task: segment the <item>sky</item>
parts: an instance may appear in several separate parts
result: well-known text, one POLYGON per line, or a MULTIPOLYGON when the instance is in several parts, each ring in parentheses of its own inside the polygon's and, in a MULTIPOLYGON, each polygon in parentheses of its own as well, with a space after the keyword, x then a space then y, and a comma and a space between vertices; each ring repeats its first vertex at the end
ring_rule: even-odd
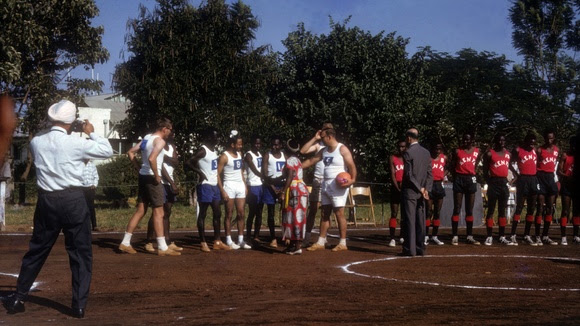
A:
MULTIPOLYGON (((281 42, 291 31, 295 30, 298 23, 303 22, 306 29, 316 34, 326 34, 330 33, 329 16, 336 22, 341 22, 351 16, 349 26, 357 26, 363 30, 376 34, 382 31, 387 33, 394 32, 410 41, 406 51, 410 54, 415 53, 419 47, 430 46, 433 50, 454 54, 458 51, 465 48, 502 54, 516 63, 521 61, 511 43, 512 27, 508 17, 511 1, 504 0, 317 0, 243 0, 251 8, 261 25, 256 32, 255 46, 270 44, 274 51, 285 51, 281 42)), ((122 54, 126 49, 124 40, 127 32, 127 21, 138 16, 140 3, 151 10, 157 5, 155 0, 95 0, 101 14, 93 19, 92 26, 104 26, 103 45, 109 50, 110 58, 107 63, 95 66, 94 72, 80 69, 75 70, 74 77, 81 78, 97 77, 105 83, 103 93, 112 92, 110 85, 115 66, 129 57, 129 53, 122 54)), ((199 6, 201 0, 190 0, 194 6, 199 6)))

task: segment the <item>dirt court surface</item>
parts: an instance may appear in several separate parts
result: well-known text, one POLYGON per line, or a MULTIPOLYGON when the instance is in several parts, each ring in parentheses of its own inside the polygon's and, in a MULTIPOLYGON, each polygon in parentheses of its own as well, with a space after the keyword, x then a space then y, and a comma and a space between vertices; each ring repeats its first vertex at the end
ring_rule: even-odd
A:
MULTIPOLYGON (((0 325, 329 325, 337 324, 360 325, 425 325, 429 324, 508 325, 580 325, 580 246, 574 244, 568 236, 569 246, 501 246, 496 243, 490 247, 483 245, 485 229, 479 228, 474 230, 482 246, 467 245, 461 236, 459 246, 450 246, 449 229, 443 229, 440 238, 447 243, 443 246, 429 245, 425 257, 396 257, 402 247, 390 248, 386 246, 386 229, 349 230, 349 251, 335 253, 328 250, 304 253, 300 256, 289 256, 266 246, 249 250, 200 252, 197 232, 175 232, 172 239, 185 248, 180 257, 160 257, 143 251, 144 234, 136 234, 134 246, 139 252, 135 255, 117 253, 116 249, 122 237, 121 233, 94 233, 93 238, 94 260, 92 285, 85 319, 78 320, 68 316, 70 303, 70 270, 62 236, 57 242, 37 280, 39 284, 28 300, 25 313, 10 316, 0 306, 0 325)), ((15 289, 16 278, 22 258, 26 251, 30 235, 0 234, 0 295, 6 295, 15 289)), ((552 237, 559 240, 558 227, 554 227, 552 237)), ((339 242, 337 238, 328 238, 333 245, 339 242)))

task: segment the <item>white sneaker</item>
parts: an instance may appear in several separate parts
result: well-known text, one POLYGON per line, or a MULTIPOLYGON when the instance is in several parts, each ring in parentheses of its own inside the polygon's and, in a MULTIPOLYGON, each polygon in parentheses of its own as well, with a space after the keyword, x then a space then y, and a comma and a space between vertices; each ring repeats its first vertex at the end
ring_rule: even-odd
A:
POLYGON ((517 237, 515 234, 511 236, 510 239, 511 243, 515 246, 518 246, 517 237))
POLYGON ((451 244, 455 246, 459 245, 458 244, 458 236, 453 236, 452 241, 452 243, 451 244))
POLYGON ((394 247, 396 246, 396 242, 395 239, 391 239, 388 245, 390 247, 394 247))
POLYGON ((542 238, 542 242, 548 245, 558 245, 558 243, 557 242, 550 239, 549 236, 545 236, 542 238))
POLYGON ((424 245, 429 245, 429 236, 425 236, 424 245))
POLYGON ((286 254, 291 255, 301 255, 302 253, 302 249, 296 249, 298 250, 291 249, 293 250, 286 251, 286 254))
POLYGON ((568 245, 567 240, 567 238, 566 237, 562 237, 561 241, 561 245, 566 246, 568 245))
POLYGON ((579 244, 580 242, 580 238, 579 236, 575 236, 573 239, 573 243, 579 244))
POLYGON ((535 241, 538 246, 543 246, 543 244, 542 240, 540 236, 536 236, 535 239, 536 237, 536 241, 535 241))
POLYGON ((505 236, 503 236, 499 238, 499 243, 503 245, 505 245, 512 246, 517 245, 510 241, 505 238, 505 236))
POLYGON ((404 238, 400 238, 399 241, 400 244, 404 244, 404 240, 405 242, 404 238))
POLYGON ((240 248, 243 249, 251 249, 253 248, 244 241, 242 241, 239 245, 240 248))
POLYGON ((491 246, 493 241, 492 238, 493 237, 487 237, 484 243, 487 246, 491 246))
POLYGON ((240 248, 241 247, 233 242, 227 245, 231 248, 231 249, 236 250, 240 248))
POLYGON ((533 246, 537 246, 537 243, 532 240, 532 239, 529 235, 524 237, 524 241, 525 243, 530 245, 533 246))
POLYGON ((480 245, 480 242, 474 239, 473 236, 468 236, 466 240, 467 243, 470 244, 476 245, 480 245))
POLYGON ((444 245, 444 243, 443 242, 439 240, 437 236, 433 236, 431 239, 435 244, 440 245, 444 245))

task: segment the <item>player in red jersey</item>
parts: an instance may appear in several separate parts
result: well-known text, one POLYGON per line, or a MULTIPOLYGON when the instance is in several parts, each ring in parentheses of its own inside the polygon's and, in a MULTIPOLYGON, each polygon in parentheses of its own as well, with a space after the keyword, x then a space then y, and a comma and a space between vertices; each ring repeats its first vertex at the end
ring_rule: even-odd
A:
POLYGON ((537 149, 538 159, 537 176, 540 187, 538 193, 536 215, 535 219, 536 223, 536 234, 538 234, 541 227, 542 217, 544 221, 544 228, 542 232, 542 237, 540 241, 546 244, 553 245, 557 245, 558 243, 550 239, 548 233, 553 218, 555 198, 558 192, 558 188, 555 179, 555 172, 559 154, 559 150, 555 143, 555 133, 552 131, 546 131, 544 134, 544 144, 537 149))
POLYGON ((426 214, 426 233, 425 244, 428 244, 429 238, 429 228, 432 224, 432 235, 431 240, 438 245, 443 245, 444 243, 438 239, 438 231, 440 224, 440 212, 443 205, 443 200, 445 196, 445 191, 443 187, 443 181, 445 177, 446 163, 447 165, 448 160, 447 156, 443 153, 443 146, 441 142, 436 142, 431 149, 433 185, 432 189, 429 193, 429 200, 427 201, 426 214))
MULTIPOLYGON (((401 201, 401 190, 404 168, 403 155, 407 145, 405 141, 399 141, 397 144, 398 153, 391 155, 389 160, 392 184, 390 202, 391 216, 389 222, 389 232, 390 238, 389 247, 395 247, 396 243, 395 238, 395 233, 397 222, 397 217, 401 201)), ((403 239, 404 237, 403 223, 401 223, 401 231, 400 238, 403 239)))
MULTIPOLYGON (((574 136, 570 138, 568 151, 562 154, 558 168, 558 176, 561 184, 560 193, 562 204, 562 208, 560 221, 561 233, 561 245, 567 245, 566 230, 570 213, 572 189, 574 187, 572 178, 574 166, 574 156, 576 141, 576 137, 574 136)), ((580 224, 580 217, 573 217, 572 221, 573 227, 574 243, 580 243, 580 238, 578 235, 580 224)))
POLYGON ((488 185, 488 208, 486 216, 487 236, 485 245, 492 246, 493 216, 497 203, 498 209, 499 239, 500 244, 509 245, 515 245, 505 238, 505 228, 507 223, 506 212, 507 204, 509 197, 509 188, 507 178, 509 170, 510 160, 510 154, 505 147, 505 136, 502 134, 496 134, 493 141, 493 147, 486 152, 483 158, 483 166, 484 176, 488 185))
MULTIPOLYGON (((518 171, 510 163, 510 168, 515 176, 516 188, 516 208, 512 223, 511 237, 510 239, 512 243, 517 244, 516 232, 525 201, 527 202, 527 211, 524 234, 524 241, 528 244, 533 246, 542 245, 542 241, 535 241, 530 238, 530 230, 534 220, 534 215, 535 205, 539 188, 538 180, 536 176, 537 168, 536 137, 533 133, 529 133, 525 136, 523 146, 514 149, 511 156, 511 163, 517 163, 518 171)), ((539 240, 539 230, 537 230, 536 236, 539 240)))
POLYGON ((470 133, 465 133, 462 138, 462 144, 454 153, 452 166, 454 166, 454 182, 453 186, 454 198, 454 208, 452 218, 452 245, 458 245, 458 231, 459 217, 463 199, 465 198, 465 216, 467 236, 466 242, 469 244, 479 245, 480 243, 474 239, 472 233, 474 217, 473 216, 473 209, 475 198, 475 194, 477 190, 476 169, 480 159, 479 153, 479 149, 473 145, 473 137, 470 133))

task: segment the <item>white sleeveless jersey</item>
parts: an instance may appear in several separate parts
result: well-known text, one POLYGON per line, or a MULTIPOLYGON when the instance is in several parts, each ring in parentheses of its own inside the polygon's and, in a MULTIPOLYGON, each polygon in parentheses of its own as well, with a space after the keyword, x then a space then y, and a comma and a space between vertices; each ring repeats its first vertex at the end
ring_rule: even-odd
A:
POLYGON ((327 147, 323 150, 322 159, 324 163, 324 179, 334 179, 340 173, 346 171, 345 166, 344 159, 340 152, 341 145, 343 144, 339 143, 333 152, 328 152, 329 148, 327 147))
MULTIPOLYGON (((249 166, 248 166, 246 170, 247 174, 247 185, 252 186, 258 186, 262 185, 262 181, 260 177, 259 177, 253 172, 249 166)), ((258 151, 258 155, 256 155, 251 151, 249 151, 245 154, 250 154, 253 163, 257 170, 260 171, 262 166, 262 155, 258 151)))
POLYGON ((223 182, 243 182, 242 175, 242 156, 240 152, 237 153, 237 158, 232 157, 227 151, 223 153, 227 156, 227 161, 223 169, 223 182))
MULTIPOLYGON (((153 144, 155 139, 160 136, 149 134, 143 138, 141 142, 140 149, 142 157, 142 164, 140 169, 139 174, 144 175, 155 175, 150 165, 149 161, 149 157, 153 150, 153 144)), ((157 174, 161 177, 161 170, 163 162, 164 150, 161 150, 158 155, 156 159, 157 167, 157 174)))
POLYGON ((269 155, 267 173, 268 171, 268 177, 276 178, 282 176, 283 167, 284 167, 286 160, 285 156, 283 152, 280 152, 281 156, 278 159, 274 157, 272 153, 270 151, 269 155))
POLYGON ((202 145, 205 150, 206 154, 204 158, 203 158, 198 161, 198 166, 202 173, 203 172, 207 179, 202 182, 202 184, 208 184, 213 186, 217 186, 217 178, 218 156, 215 151, 211 150, 206 146, 202 145))
MULTIPOLYGON (((162 167, 163 166, 168 174, 172 181, 174 180, 173 178, 174 168, 173 166, 164 162, 163 163, 162 167)), ((163 156, 167 156, 172 157, 175 150, 173 146, 174 145, 169 144, 168 146, 168 150, 163 149, 163 156)), ((162 184, 170 185, 169 184, 169 182, 162 178, 162 184)))
MULTIPOLYGON (((324 177, 324 163, 321 159, 321 161, 317 162, 315 166, 314 174, 314 178, 321 179, 324 177)), ((322 151, 326 148, 326 146, 321 144, 321 146, 319 150, 319 152, 322 151)))

